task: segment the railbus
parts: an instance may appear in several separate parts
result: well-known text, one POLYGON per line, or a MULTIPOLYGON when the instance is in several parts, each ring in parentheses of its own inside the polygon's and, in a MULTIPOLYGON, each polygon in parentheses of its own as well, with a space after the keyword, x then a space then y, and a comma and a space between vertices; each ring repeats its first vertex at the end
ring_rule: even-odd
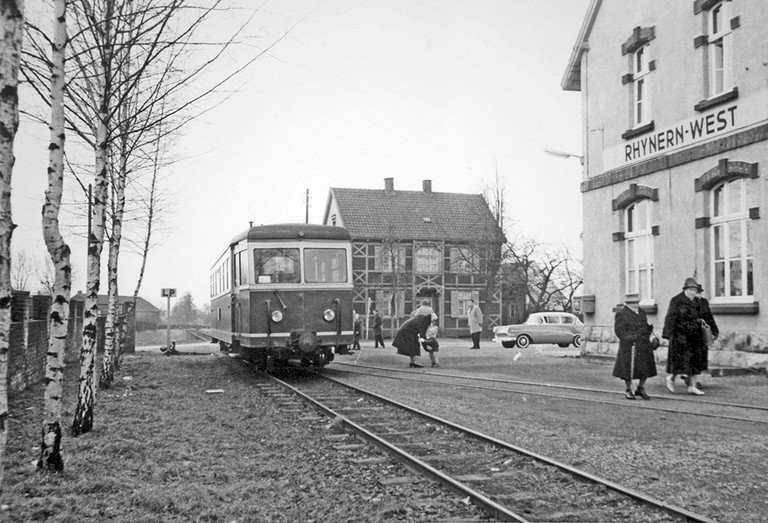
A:
POLYGON ((291 223, 253 226, 234 237, 212 266, 210 280, 212 325, 211 336, 223 351, 237 352, 261 369, 271 371, 293 360, 308 366, 323 367, 333 360, 335 352, 345 352, 353 340, 353 314, 352 251, 349 233, 344 228, 324 225, 291 223))

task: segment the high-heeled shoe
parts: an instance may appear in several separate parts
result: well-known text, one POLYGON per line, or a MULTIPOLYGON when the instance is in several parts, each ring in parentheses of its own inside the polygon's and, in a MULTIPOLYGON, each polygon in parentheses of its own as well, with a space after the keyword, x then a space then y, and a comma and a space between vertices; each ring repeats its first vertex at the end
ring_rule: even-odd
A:
POLYGON ((631 389, 626 389, 625 392, 625 398, 629 400, 635 400, 636 398, 631 389))
POLYGON ((637 387, 634 393, 635 395, 640 397, 645 400, 650 400, 651 398, 646 392, 644 388, 642 387, 637 387))
POLYGON ((700 396, 705 394, 703 391, 699 389, 694 386, 690 386, 689 388, 688 386, 688 393, 693 395, 697 395, 700 396))

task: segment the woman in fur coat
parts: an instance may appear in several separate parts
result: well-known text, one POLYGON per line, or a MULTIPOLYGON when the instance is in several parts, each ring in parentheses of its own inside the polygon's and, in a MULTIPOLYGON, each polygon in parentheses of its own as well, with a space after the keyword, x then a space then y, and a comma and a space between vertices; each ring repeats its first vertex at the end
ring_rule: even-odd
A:
POLYGON ((644 389, 647 378, 657 375, 654 353, 650 338, 653 326, 648 324, 647 317, 644 311, 639 308, 639 294, 627 294, 624 307, 615 315, 614 331, 620 341, 617 357, 612 375, 625 381, 626 386, 625 395, 626 399, 635 400, 637 395, 646 400, 651 399, 644 389), (633 393, 632 384, 634 379, 638 379, 638 385, 633 393))

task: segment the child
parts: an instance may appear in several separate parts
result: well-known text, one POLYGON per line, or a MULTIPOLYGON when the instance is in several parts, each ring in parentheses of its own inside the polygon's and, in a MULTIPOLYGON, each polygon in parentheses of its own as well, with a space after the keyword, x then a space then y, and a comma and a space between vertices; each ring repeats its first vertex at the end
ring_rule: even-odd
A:
POLYGON ((437 324, 438 318, 437 314, 431 313, 431 325, 426 329, 425 338, 420 338, 420 341, 424 350, 429 353, 432 367, 439 367, 438 357, 437 353, 439 349, 439 344, 437 340, 438 328, 437 324))

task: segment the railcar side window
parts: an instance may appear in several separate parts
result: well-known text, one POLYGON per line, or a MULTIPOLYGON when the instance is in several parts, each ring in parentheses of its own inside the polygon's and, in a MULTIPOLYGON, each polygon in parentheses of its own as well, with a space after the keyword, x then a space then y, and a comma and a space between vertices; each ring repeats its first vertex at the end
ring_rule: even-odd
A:
POLYGON ((346 250, 342 249, 320 248, 306 248, 304 252, 305 280, 308 283, 328 282, 329 283, 342 283, 347 281, 347 261, 346 250))
POLYGON ((300 279, 299 249, 295 248, 287 249, 254 249, 254 270, 256 283, 298 283, 300 279))

